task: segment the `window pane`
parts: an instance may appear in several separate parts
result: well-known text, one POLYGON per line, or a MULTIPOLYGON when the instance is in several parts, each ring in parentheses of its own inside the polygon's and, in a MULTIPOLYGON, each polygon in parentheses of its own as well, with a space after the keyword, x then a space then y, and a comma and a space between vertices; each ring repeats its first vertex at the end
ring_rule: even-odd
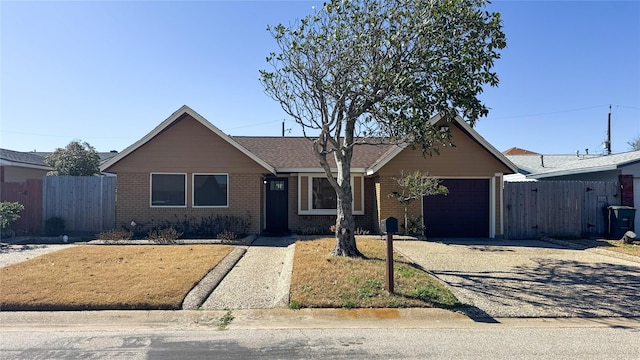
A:
POLYGON ((152 206, 185 206, 185 187, 186 175, 182 174, 152 174, 152 179, 151 183, 152 189, 152 206))
POLYGON ((312 195, 313 209, 337 209, 337 197, 335 191, 326 178, 312 178, 312 195))
POLYGON ((228 179, 227 175, 194 175, 194 206, 227 206, 228 179))

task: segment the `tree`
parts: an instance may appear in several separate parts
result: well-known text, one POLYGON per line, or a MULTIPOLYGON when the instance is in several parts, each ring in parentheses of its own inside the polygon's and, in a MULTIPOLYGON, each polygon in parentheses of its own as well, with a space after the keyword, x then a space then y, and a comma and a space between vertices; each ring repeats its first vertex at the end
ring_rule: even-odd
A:
POLYGON ((631 150, 636 151, 640 150, 640 135, 637 136, 626 143, 631 147, 631 150))
POLYGON ((45 158, 45 163, 55 169, 46 175, 51 175, 88 176, 92 176, 100 173, 99 167, 100 159, 94 148, 86 142, 82 143, 75 141, 71 141, 64 149, 58 148, 50 155, 45 158))
POLYGON ((440 130, 427 120, 438 114, 449 121, 459 113, 473 126, 477 118, 488 115, 488 109, 478 98, 485 84, 497 86, 499 77, 490 69, 500 56, 498 51, 506 46, 505 37, 501 30, 500 14, 484 11, 486 0, 332 0, 314 13, 288 27, 281 25, 268 27, 279 48, 279 53, 273 52, 266 58, 274 71, 260 70, 260 78, 266 93, 279 103, 285 112, 301 126, 304 134, 311 141, 314 152, 337 196, 336 245, 331 254, 351 257, 362 256, 356 247, 350 181, 352 156, 355 147, 362 144, 387 141, 421 148, 426 157, 440 146, 450 144, 450 134, 440 130), (334 158, 337 173, 331 172, 330 156, 334 158))
POLYGON ((425 196, 440 195, 448 195, 448 189, 443 185, 441 185, 441 180, 421 173, 420 171, 414 171, 416 172, 406 173, 402 172, 400 178, 394 178, 400 188, 400 192, 394 191, 388 196, 398 201, 404 208, 404 222, 405 234, 409 236, 408 208, 416 199, 421 199, 425 196))

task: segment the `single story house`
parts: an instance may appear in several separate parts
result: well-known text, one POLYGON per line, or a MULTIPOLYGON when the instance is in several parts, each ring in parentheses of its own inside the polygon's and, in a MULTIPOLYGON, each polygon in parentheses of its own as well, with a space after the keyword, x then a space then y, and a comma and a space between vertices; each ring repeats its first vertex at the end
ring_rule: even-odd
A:
POLYGON ((24 182, 28 179, 40 179, 53 169, 44 162, 44 157, 32 152, 22 152, 4 149, 0 149, 0 182, 4 183, 5 182, 20 183, 24 182))
MULTIPOLYGON (((518 172, 522 178, 514 178, 510 175, 506 177, 505 181, 535 180, 540 181, 599 181, 612 182, 616 181, 620 183, 621 205, 640 208, 640 150, 607 155, 595 154, 547 155, 539 154, 524 150, 529 153, 521 153, 513 155, 506 155, 508 159, 518 167, 518 172)), ((640 211, 636 211, 635 224, 640 224, 640 211)))
MULTIPOLYGON (((103 164, 100 170, 117 175, 116 227, 133 223, 150 226, 173 219, 198 218, 215 215, 250 216, 252 233, 271 232, 326 233, 335 220, 336 196, 315 157, 308 139, 301 137, 251 137, 227 135, 189 107, 183 106, 142 138, 103 164)), ((419 170, 442 179, 450 192, 448 196, 432 196, 415 205, 409 212, 423 216, 428 237, 499 237, 503 235, 502 188, 503 176, 518 171, 512 163, 459 117, 449 124, 437 116, 428 121, 450 127, 455 147, 440 148, 440 154, 424 158, 420 150, 393 145, 362 145, 355 148, 352 163, 353 208, 357 227, 375 233, 379 231, 379 220, 389 217, 403 218, 403 207, 387 195, 397 190, 396 180, 402 172, 419 170)))

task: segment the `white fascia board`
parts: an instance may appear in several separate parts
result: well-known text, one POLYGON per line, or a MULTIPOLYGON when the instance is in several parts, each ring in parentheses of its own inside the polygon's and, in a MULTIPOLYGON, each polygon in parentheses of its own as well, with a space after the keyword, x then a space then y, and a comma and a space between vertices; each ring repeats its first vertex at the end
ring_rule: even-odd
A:
POLYGON ((615 165, 606 165, 604 166, 593 167, 587 168, 583 168, 573 169, 558 171, 542 173, 527 175, 527 178, 538 179, 552 177, 571 175, 590 173, 596 172, 616 170, 618 167, 615 165))
MULTIPOLYGON (((291 173, 320 174, 324 174, 325 172, 323 168, 276 168, 276 173, 291 173)), ((351 168, 351 174, 366 174, 366 169, 364 168, 351 168)), ((337 173, 339 169, 335 168, 331 168, 331 173, 337 173)))
POLYGON ((4 159, 0 159, 0 165, 5 166, 10 166, 17 167, 34 169, 43 170, 48 170, 50 171, 54 169, 50 167, 45 165, 43 165, 32 164, 17 162, 9 161, 4 159))

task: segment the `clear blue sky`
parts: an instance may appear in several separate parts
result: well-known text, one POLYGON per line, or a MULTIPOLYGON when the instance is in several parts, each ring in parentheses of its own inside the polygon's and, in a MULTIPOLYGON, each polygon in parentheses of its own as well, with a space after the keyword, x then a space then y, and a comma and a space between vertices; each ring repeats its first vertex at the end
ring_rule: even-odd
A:
MULTIPOLYGON (((322 1, 199 1, 195 2, 133 1, 50 2, 1 0, 0 4, 1 56, 0 147, 20 151, 51 151, 74 140, 87 141, 100 151, 122 150, 143 136, 185 103, 225 132, 234 135, 281 135, 281 121, 287 117, 277 103, 265 95, 258 79, 258 69, 269 69, 264 57, 277 46, 266 29, 267 24, 288 23, 312 12, 312 6, 321 6, 322 1)), ((612 147, 614 153, 630 150, 627 142, 640 134, 640 1, 495 1, 489 8, 501 12, 508 44, 495 68, 501 80, 499 88, 487 88, 482 98, 492 110, 488 117, 480 120, 475 128, 500 151, 516 146, 542 153, 571 153, 588 148, 592 154, 601 152, 606 135, 608 110, 612 104, 612 147)), ((301 135, 296 123, 287 120, 286 127, 292 129, 291 135, 301 135)))

